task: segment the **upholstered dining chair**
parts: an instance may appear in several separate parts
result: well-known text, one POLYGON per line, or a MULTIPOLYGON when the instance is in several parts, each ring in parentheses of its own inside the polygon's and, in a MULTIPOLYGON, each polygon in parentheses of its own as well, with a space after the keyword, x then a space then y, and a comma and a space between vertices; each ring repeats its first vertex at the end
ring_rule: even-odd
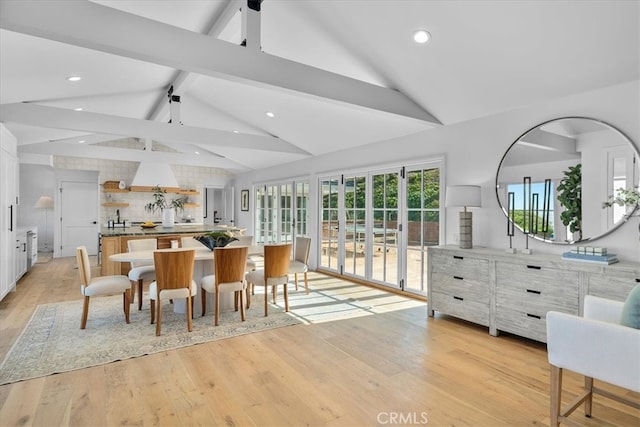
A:
POLYGON ((196 281, 192 280, 195 255, 195 249, 174 249, 170 250, 162 250, 154 252, 154 263, 156 271, 156 280, 150 284, 149 289, 151 320, 151 324, 156 323, 156 334, 158 337, 161 333, 162 301, 169 299, 174 300, 182 298, 186 298, 186 304, 187 328, 190 333, 192 330, 192 316, 193 298, 198 292, 196 281))
POLYGON ((127 276, 119 275, 92 277, 89 256, 85 246, 80 246, 76 248, 76 256, 81 283, 81 292, 84 297, 84 302, 81 321, 81 329, 86 329, 90 299, 90 297, 112 295, 123 293, 123 299, 125 319, 126 323, 130 323, 129 315, 130 311, 130 302, 131 284, 127 276))
MULTIPOLYGON (((268 245, 264 245, 264 269, 252 271, 246 274, 246 282, 252 286, 263 284, 265 288, 264 305, 265 316, 268 316, 268 290, 271 286, 273 294, 273 301, 275 304, 277 285, 283 285, 284 291, 285 311, 289 310, 287 286, 289 269, 291 254, 291 243, 286 244, 268 245)), ((250 292, 247 292, 247 307, 250 307, 250 292)))
POLYGON ((218 326, 219 322, 220 302, 220 293, 227 292, 234 292, 234 303, 236 312, 240 308, 241 320, 245 322, 245 307, 246 283, 245 279, 246 265, 248 250, 248 246, 243 246, 227 247, 218 247, 214 248, 213 255, 214 268, 215 274, 203 277, 201 281, 202 292, 201 294, 202 316, 206 314, 206 293, 214 293, 214 325, 218 326))
MULTIPOLYGON (((128 273, 128 279, 132 282, 131 289, 131 302, 134 302, 136 291, 136 286, 137 284, 138 304, 138 310, 142 309, 143 284, 145 280, 150 281, 155 280, 155 268, 152 262, 139 262, 130 262, 131 267, 128 273)), ((128 252, 143 251, 152 251, 157 249, 157 239, 153 238, 147 239, 132 239, 127 241, 128 252)))
MULTIPOLYGON (((594 379, 615 385, 636 392, 640 392, 640 329, 621 324, 625 303, 587 295, 584 301, 584 317, 559 312, 549 311, 546 316, 547 326, 547 345, 550 368, 550 425, 556 427, 562 422, 570 421, 567 417, 584 402, 585 416, 591 417, 593 394, 600 394, 617 401, 640 409, 640 403, 594 386, 594 379), (563 369, 572 371, 584 376, 584 389, 578 397, 563 410, 561 402, 563 369)), ((640 302, 635 301, 636 309, 640 302)))
POLYGON ((298 290, 298 274, 302 273, 304 274, 304 278, 306 294, 309 294, 308 279, 307 275, 308 269, 308 261, 311 243, 311 237, 296 236, 294 252, 294 258, 290 261, 289 273, 294 275, 295 285, 295 289, 298 290))

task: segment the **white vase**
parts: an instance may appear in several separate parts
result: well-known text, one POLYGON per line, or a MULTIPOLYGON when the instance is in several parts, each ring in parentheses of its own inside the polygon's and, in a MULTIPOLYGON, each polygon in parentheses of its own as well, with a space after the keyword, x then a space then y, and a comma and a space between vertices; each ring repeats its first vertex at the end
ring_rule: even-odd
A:
POLYGON ((175 218, 175 209, 173 208, 164 208, 166 209, 162 209, 162 223, 163 227, 172 227, 174 226, 175 218))

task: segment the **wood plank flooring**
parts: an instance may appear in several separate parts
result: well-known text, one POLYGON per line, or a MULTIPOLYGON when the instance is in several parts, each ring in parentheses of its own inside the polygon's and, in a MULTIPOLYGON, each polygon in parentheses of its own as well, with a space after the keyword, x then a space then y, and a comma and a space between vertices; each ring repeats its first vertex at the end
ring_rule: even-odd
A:
MULTIPOLYGON (((549 373, 546 350, 543 344, 507 335, 491 337, 485 328, 444 316, 428 319, 426 305, 407 310, 331 322, 281 328, 57 375, 0 386, 0 426, 194 426, 355 426, 396 425, 464 426, 543 426, 549 423, 549 373)), ((37 265, 19 282, 17 290, 0 302, 0 357, 5 356, 29 319, 36 304, 80 299, 78 274, 72 257, 37 265)), ((640 412, 596 395, 592 419, 586 418, 577 410, 571 417, 579 426, 640 426, 640 412)), ((577 375, 566 373, 563 402, 570 402, 583 382, 577 375)), ((322 276, 311 272, 311 285, 322 276)), ((637 394, 625 393, 630 398, 639 399, 637 394)), ((616 387, 604 386, 609 390, 620 392, 616 387)))

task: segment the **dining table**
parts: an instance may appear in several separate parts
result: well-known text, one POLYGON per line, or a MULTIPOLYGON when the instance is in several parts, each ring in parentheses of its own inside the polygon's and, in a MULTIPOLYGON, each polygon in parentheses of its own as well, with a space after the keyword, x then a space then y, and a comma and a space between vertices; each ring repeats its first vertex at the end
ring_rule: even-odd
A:
MULTIPOLYGON (((194 297, 193 308, 194 317, 200 315, 202 310, 200 293, 202 292, 201 285, 201 279, 206 276, 214 273, 213 251, 203 245, 202 248, 198 247, 174 248, 161 249, 155 250, 161 252, 191 249, 195 249, 193 279, 196 283, 198 290, 198 296, 194 297)), ((153 264, 154 260, 153 250, 138 251, 126 252, 110 255, 109 260, 115 262, 143 262, 153 264)), ((220 304, 220 310, 223 311, 230 309, 234 309, 233 293, 221 293, 220 304)), ((264 253, 264 245, 249 245, 248 256, 262 256, 264 253)), ((186 300, 177 300, 173 302, 174 312, 186 314, 186 300)), ((213 294, 207 292, 207 312, 213 312, 213 294)))

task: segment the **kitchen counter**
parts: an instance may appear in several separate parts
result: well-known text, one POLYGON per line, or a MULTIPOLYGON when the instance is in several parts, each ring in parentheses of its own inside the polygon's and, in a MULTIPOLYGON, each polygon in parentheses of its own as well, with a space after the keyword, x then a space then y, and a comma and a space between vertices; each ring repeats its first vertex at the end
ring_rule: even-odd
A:
POLYGON ((204 224, 183 224, 181 225, 176 225, 173 227, 164 227, 160 224, 154 228, 143 228, 139 226, 119 227, 114 228, 102 227, 100 233, 102 237, 137 236, 152 236, 173 234, 194 234, 205 233, 215 231, 238 231, 239 229, 235 227, 221 227, 220 225, 204 224))
POLYGON ((215 224, 177 224, 173 227, 164 227, 160 225, 150 229, 142 228, 138 225, 127 227, 118 227, 114 228, 102 227, 100 233, 100 245, 101 275, 116 275, 121 274, 126 275, 130 267, 128 263, 120 263, 111 261, 109 257, 114 254, 128 252, 128 241, 131 240, 147 238, 157 238, 157 249, 170 248, 172 239, 180 242, 183 237, 199 235, 213 231, 238 231, 239 229, 235 227, 226 227, 215 224))

